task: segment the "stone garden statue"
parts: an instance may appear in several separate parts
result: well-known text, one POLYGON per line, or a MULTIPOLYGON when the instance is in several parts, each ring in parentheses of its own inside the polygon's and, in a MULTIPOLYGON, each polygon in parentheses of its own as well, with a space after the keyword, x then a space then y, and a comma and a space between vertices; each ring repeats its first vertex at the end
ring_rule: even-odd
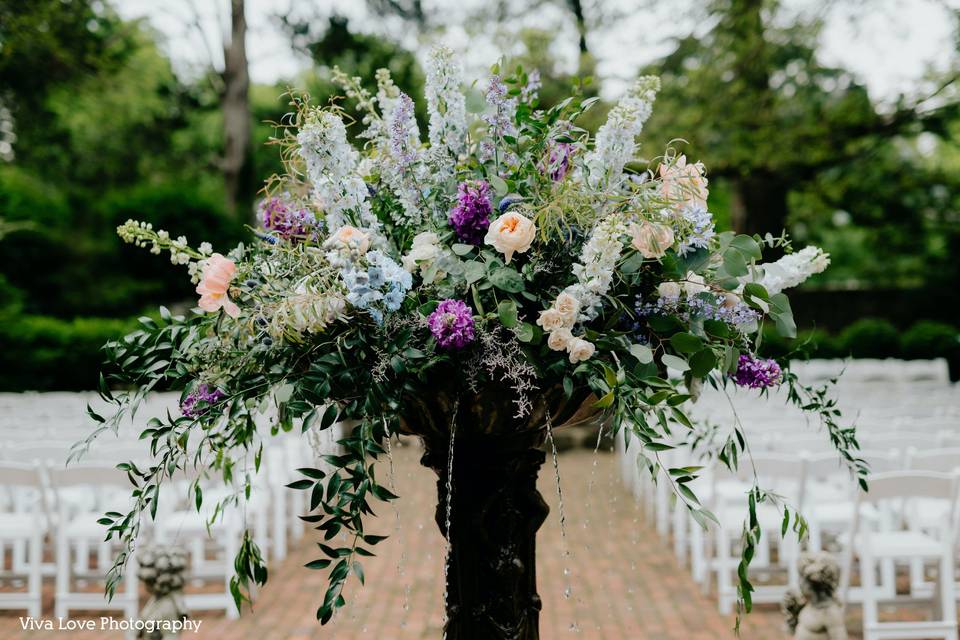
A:
POLYGON ((840 569, 833 557, 825 553, 804 553, 799 560, 800 591, 789 589, 780 607, 785 615, 787 628, 795 640, 848 640, 844 621, 843 608, 835 593, 840 579, 840 569))
MULTIPOLYGON (((158 622, 165 621, 184 621, 188 615, 182 592, 184 585, 184 573, 187 562, 186 554, 183 550, 158 545, 145 548, 139 553, 139 576, 151 597, 140 613, 141 620, 158 622)), ((137 640, 168 640, 178 638, 179 632, 171 629, 171 625, 154 624, 138 632, 137 640)), ((181 625, 173 625, 172 629, 180 629, 181 625)))

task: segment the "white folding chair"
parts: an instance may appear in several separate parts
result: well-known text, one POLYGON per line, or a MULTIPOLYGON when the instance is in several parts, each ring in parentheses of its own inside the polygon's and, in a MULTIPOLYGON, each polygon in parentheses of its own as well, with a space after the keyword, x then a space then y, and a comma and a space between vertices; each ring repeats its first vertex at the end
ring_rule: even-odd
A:
POLYGON ((71 610, 121 610, 127 618, 136 617, 138 610, 137 568, 135 555, 130 555, 125 570, 124 583, 111 601, 107 601, 101 588, 95 592, 74 590, 74 579, 88 581, 103 577, 108 569, 102 562, 111 557, 116 540, 105 542, 105 529, 97 520, 107 511, 125 512, 130 502, 130 483, 123 472, 111 466, 90 464, 78 464, 67 468, 52 467, 45 470, 57 499, 57 520, 55 528, 57 573, 56 578, 55 613, 56 617, 67 617, 71 610), (98 566, 95 573, 82 573, 77 570, 77 564, 71 561, 71 551, 84 554, 92 546, 98 547, 98 566), (69 498, 70 492, 85 491, 92 500, 92 506, 79 505, 69 498))
POLYGON ((0 572, 3 572, 5 543, 10 542, 14 544, 14 549, 21 545, 27 549, 19 563, 14 559, 9 577, 26 576, 26 592, 9 591, 0 592, 0 609, 26 609, 29 616, 38 618, 41 614, 42 580, 41 571, 43 547, 43 538, 48 529, 48 522, 42 506, 43 494, 43 482, 39 467, 33 464, 8 461, 0 463, 0 491, 6 493, 5 500, 10 508, 0 512, 0 572))
POLYGON ((918 498, 947 500, 956 503, 957 475, 925 471, 905 471, 873 474, 868 478, 869 492, 859 492, 854 508, 843 568, 843 590, 848 592, 854 555, 859 557, 863 613, 863 640, 889 640, 927 638, 958 640, 953 550, 954 540, 952 516, 945 518, 935 532, 919 532, 896 524, 905 512, 903 502, 918 498), (939 568, 933 620, 924 621, 879 621, 879 602, 887 598, 876 587, 876 563, 885 560, 911 561, 915 559, 937 561, 939 568), (881 512, 881 525, 877 530, 861 526, 860 509, 866 503, 874 504, 881 512))

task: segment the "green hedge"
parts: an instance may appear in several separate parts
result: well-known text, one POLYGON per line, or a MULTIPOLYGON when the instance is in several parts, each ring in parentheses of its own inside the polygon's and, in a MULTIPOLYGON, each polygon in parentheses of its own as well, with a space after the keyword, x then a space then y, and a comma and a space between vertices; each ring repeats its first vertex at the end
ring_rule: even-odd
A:
POLYGON ((50 390, 87 390, 96 388, 102 356, 100 349, 104 343, 117 338, 134 329, 135 319, 81 318, 62 320, 54 317, 8 314, 0 318, 0 391, 50 390))
POLYGON ((795 352, 804 353, 815 358, 893 358, 916 359, 946 358, 950 364, 953 379, 960 376, 960 328, 942 323, 925 320, 918 322, 902 332, 888 321, 874 318, 864 318, 852 324, 837 335, 833 335, 821 330, 799 331, 797 341, 788 341, 778 336, 770 326, 765 329, 761 352, 771 357, 782 357, 795 352))

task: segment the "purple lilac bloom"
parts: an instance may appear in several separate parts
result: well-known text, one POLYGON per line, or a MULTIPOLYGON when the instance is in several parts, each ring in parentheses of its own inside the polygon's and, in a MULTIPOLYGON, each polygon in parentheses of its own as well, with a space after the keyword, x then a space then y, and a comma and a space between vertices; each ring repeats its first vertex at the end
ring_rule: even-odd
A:
POLYGON ((752 355, 739 355, 737 370, 732 377, 737 385, 752 388, 765 388, 777 385, 782 381, 782 369, 774 359, 759 359, 752 355))
POLYGON ((296 206, 292 201, 282 197, 270 197, 261 201, 259 205, 259 216, 264 229, 274 232, 278 236, 288 239, 296 238, 303 239, 314 236, 320 225, 313 213, 305 208, 296 206))
POLYGON ((454 229, 458 238, 461 242, 481 246, 490 223, 489 217, 492 212, 492 205, 489 195, 489 185, 486 181, 479 180, 475 181, 465 181, 458 186, 458 201, 455 207, 450 211, 449 222, 454 229))
POLYGON ((549 150, 544 165, 544 170, 553 182, 559 182, 563 180, 569 171, 574 147, 573 143, 561 142, 551 142, 548 148, 549 150))
POLYGON ((205 384, 201 384, 185 398, 180 407, 182 415, 189 418, 197 418, 206 414, 209 410, 211 406, 216 404, 225 398, 226 394, 219 389, 209 387, 205 384))
MULTIPOLYGON (((495 157, 498 143, 502 141, 503 136, 516 136, 516 130, 514 120, 518 102, 516 98, 509 97, 507 86, 499 75, 494 75, 490 78, 486 94, 486 101, 491 113, 486 114, 481 117, 488 124, 488 134, 492 140, 485 140, 481 143, 479 155, 481 162, 486 162, 495 157)), ((498 159, 498 164, 511 165, 516 163, 516 156, 503 145, 503 149, 498 159)))
POLYGON ((470 307, 463 300, 447 299, 440 302, 435 311, 428 316, 427 321, 431 332, 441 347, 447 349, 459 349, 474 341, 475 337, 474 321, 470 307))

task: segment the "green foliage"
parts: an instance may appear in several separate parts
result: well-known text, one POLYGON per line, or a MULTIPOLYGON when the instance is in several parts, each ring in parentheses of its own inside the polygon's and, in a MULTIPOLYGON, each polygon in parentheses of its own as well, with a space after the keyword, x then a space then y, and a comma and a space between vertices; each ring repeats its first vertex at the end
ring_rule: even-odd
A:
POLYGON ((66 320, 51 317, 11 314, 0 312, 0 390, 7 391, 42 390, 88 390, 95 387, 102 358, 101 348, 107 341, 115 339, 130 330, 133 324, 130 320, 107 318, 77 318, 66 320))
POLYGON ((946 324, 929 321, 920 321, 901 334, 901 352, 905 358, 920 359, 944 357, 954 359, 960 354, 960 329, 946 324))
POLYGON ((843 331, 839 338, 843 350, 850 356, 864 358, 898 357, 900 352, 899 347, 899 332, 891 323, 885 320, 872 318, 864 318, 852 324, 843 331))

